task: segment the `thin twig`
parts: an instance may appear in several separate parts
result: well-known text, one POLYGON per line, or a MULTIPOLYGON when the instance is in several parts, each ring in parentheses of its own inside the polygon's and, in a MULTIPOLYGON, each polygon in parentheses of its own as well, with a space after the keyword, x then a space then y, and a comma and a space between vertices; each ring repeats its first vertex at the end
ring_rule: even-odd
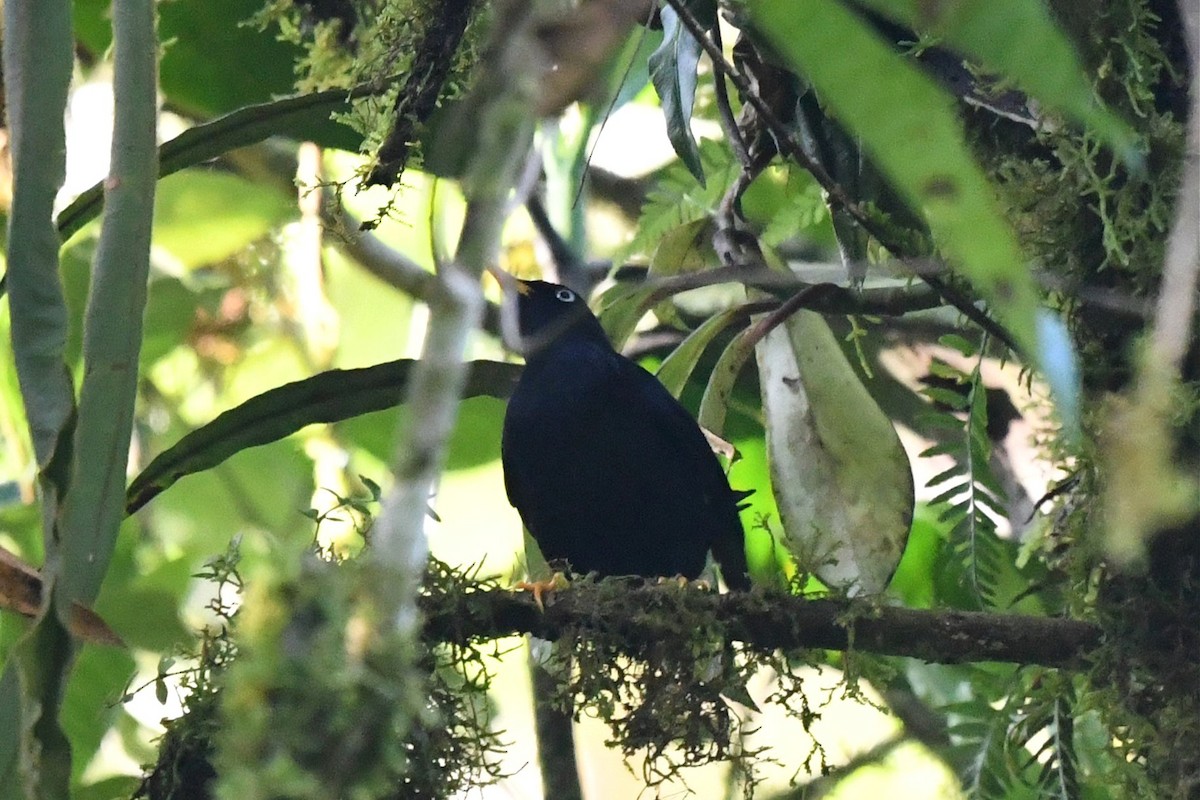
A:
POLYGON ((813 283, 802 280, 797 275, 761 267, 735 264, 695 273, 689 273, 663 278, 652 283, 653 288, 641 305, 647 309, 672 296, 693 289, 726 283, 736 283, 763 290, 779 297, 790 296, 810 288, 819 288, 820 291, 805 295, 805 303, 802 307, 826 314, 865 314, 883 316, 901 316, 908 313, 935 308, 943 304, 941 297, 933 290, 923 287, 881 287, 856 291, 830 283, 813 283))
MULTIPOLYGON (((742 166, 743 172, 748 171, 752 163, 746 142, 734 116, 723 76, 719 76, 714 82, 716 103, 722 128, 737 160, 742 166)), ((723 48, 721 40, 720 23, 719 18, 711 28, 712 39, 717 51, 723 53, 723 48)))
POLYGON ((794 314, 808 307, 813 297, 831 285, 825 284, 817 284, 805 288, 795 293, 777 308, 754 324, 744 335, 743 346, 750 348, 756 345, 772 331, 794 314))

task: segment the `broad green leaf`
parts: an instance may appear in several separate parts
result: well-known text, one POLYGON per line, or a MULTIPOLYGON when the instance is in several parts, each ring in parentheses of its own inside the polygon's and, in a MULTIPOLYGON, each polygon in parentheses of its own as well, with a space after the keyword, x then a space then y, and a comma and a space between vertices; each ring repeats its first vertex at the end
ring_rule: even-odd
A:
MULTIPOLYGON (((209 117, 293 91, 295 78, 294 65, 302 53, 297 46, 281 41, 276 31, 244 24, 265 5, 259 0, 174 0, 160 5, 158 37, 162 51, 161 79, 162 91, 172 107, 194 117, 209 117)), ((111 1, 107 0, 75 0, 76 27, 83 45, 99 57, 109 48, 111 41, 111 1)))
MULTIPOLYGON (((691 130, 691 119, 697 80, 697 67, 702 50, 700 46, 683 26, 673 8, 665 5, 661 11, 663 30, 663 42, 649 58, 650 78, 658 94, 666 120, 668 138, 676 152, 701 185, 705 185, 705 177, 697 145, 691 130)), ((710 18, 716 9, 704 3, 704 10, 710 18)))
POLYGON ((200 296, 174 277, 159 277, 152 280, 149 286, 145 316, 143 341, 140 360, 144 369, 186 341, 187 335, 194 323, 196 311, 200 304, 200 296))
POLYGON ((192 168, 161 180, 156 204, 155 243, 186 267, 197 267, 217 262, 237 253, 287 219, 295 216, 295 200, 270 187, 255 184, 234 174, 192 168))
MULTIPOLYGON (((477 467, 499 460, 501 435, 506 404, 503 400, 491 396, 479 395, 463 399, 448 446, 444 470, 448 472, 477 467)), ((395 433, 407 412, 406 406, 400 405, 382 411, 359 415, 341 422, 337 425, 337 434, 340 441, 360 449, 384 463, 390 457, 395 445, 395 433)))
MULTIPOLYGON (((126 497, 126 513, 133 513, 183 476, 214 467, 239 451, 282 439, 310 424, 336 422, 369 412, 388 409, 401 401, 414 361, 401 360, 362 369, 330 371, 265 392, 220 415, 210 423, 188 434, 174 446, 160 454, 129 486, 126 497)), ((520 370, 517 365, 499 362, 474 361, 463 397, 482 395, 504 398, 510 394, 520 370)))
POLYGON ((972 281, 1029 355, 1038 353, 1035 319, 1037 292, 1017 242, 998 205, 994 192, 964 141, 962 130, 950 98, 929 78, 877 36, 858 16, 838 3, 794 3, 789 0, 765 0, 751 6, 756 26, 790 65, 811 82, 825 104, 859 139, 891 184, 925 217, 943 253, 972 281))
POLYGON ((803 309, 766 335, 756 348, 773 491, 788 544, 800 563, 826 583, 850 594, 883 592, 900 561, 911 524, 914 502, 914 485, 907 457, 892 423, 873 400, 821 315, 803 309))
POLYGON ((1002 3, 985 0, 960 0, 950 3, 931 3, 920 0, 864 0, 874 9, 920 32, 932 34, 945 44, 978 61, 981 65, 1010 79, 1049 110, 1055 110, 1087 126, 1112 147, 1127 162, 1140 163, 1140 155, 1135 149, 1135 134, 1123 121, 1100 105, 1073 45, 1052 19, 1044 0, 1006 0, 1002 3))
POLYGON ((61 717, 63 728, 71 744, 74 764, 72 777, 76 782, 99 750, 103 738, 117 717, 125 712, 120 705, 114 705, 113 700, 120 696, 134 675, 134 661, 132 655, 120 648, 85 646, 81 650, 65 687, 61 717))
POLYGON ((682 341, 663 361, 656 373, 658 379, 676 398, 681 394, 698 361, 712 340, 742 314, 739 309, 731 309, 712 315, 682 341))
MULTIPOLYGON (((164 177, 187 167, 203 163, 236 148, 258 143, 272 136, 285 136, 296 139, 323 141, 318 135, 328 117, 336 111, 346 109, 350 100, 365 93, 365 88, 352 91, 334 90, 294 96, 257 105, 246 106, 212 121, 191 128, 165 143, 159 149, 159 175, 164 177)), ((99 214, 103 201, 103 183, 99 182, 85 191, 57 216, 59 234, 66 240, 99 214)))
MULTIPOLYGON (((196 565, 227 549, 233 537, 242 535, 239 552, 249 572, 256 564, 270 563, 279 554, 271 549, 278 536, 285 536, 298 530, 308 532, 312 528, 298 513, 311 504, 315 490, 313 460, 304 451, 304 437, 289 438, 239 452, 212 469, 189 475, 180 491, 166 491, 154 500, 153 527, 155 537, 174 552, 183 553, 179 566, 194 574, 196 565), (264 531, 268 536, 253 535, 264 531)), ((177 591, 178 582, 168 583, 165 575, 159 585, 166 591, 177 591)), ((124 632, 119 615, 112 615, 113 625, 124 632)))
POLYGON ((325 252, 325 290, 340 319, 338 349, 330 366, 344 369, 368 366, 390 360, 406 346, 407 332, 412 330, 411 319, 416 300, 410 295, 394 291, 381 291, 383 285, 380 280, 349 260, 338 250, 330 249, 325 252), (371 314, 359 313, 365 307, 373 309, 371 314))

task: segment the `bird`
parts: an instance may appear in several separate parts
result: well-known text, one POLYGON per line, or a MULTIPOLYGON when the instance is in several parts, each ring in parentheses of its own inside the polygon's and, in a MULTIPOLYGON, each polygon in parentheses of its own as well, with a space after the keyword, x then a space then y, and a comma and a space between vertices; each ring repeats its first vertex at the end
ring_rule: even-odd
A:
POLYGON ((568 287, 543 281, 514 279, 517 296, 517 321, 527 360, 508 403, 502 430, 501 455, 506 494, 549 564, 565 562, 573 573, 695 579, 703 572, 709 551, 720 565, 727 588, 734 590, 750 589, 740 512, 745 493, 732 490, 722 467, 697 422, 651 373, 616 351, 582 296, 568 287))

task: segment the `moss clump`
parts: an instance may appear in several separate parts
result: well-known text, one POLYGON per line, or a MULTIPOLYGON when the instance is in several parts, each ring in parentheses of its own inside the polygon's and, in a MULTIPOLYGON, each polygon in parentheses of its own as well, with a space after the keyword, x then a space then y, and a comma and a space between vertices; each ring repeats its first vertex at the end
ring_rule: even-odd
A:
POLYGON ((184 673, 185 714, 169 724, 158 759, 137 796, 153 798, 394 798, 408 800, 447 798, 503 778, 498 767, 504 744, 490 725, 489 676, 482 651, 475 647, 416 642, 412 644, 375 636, 369 608, 359 598, 362 565, 350 560, 336 565, 310 557, 283 575, 253 586, 238 614, 226 608, 225 627, 206 634, 194 656, 197 665, 184 673), (416 646, 416 656, 399 649, 416 646))

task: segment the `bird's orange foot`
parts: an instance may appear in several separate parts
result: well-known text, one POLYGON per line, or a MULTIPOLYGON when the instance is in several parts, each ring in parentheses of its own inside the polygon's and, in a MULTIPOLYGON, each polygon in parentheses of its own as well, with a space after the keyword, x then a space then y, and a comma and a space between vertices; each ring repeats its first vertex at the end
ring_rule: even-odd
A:
POLYGON ((549 580, 535 581, 523 581, 517 584, 517 589, 531 592, 535 602, 540 610, 544 610, 543 596, 568 587, 570 585, 564 574, 556 571, 549 580))

